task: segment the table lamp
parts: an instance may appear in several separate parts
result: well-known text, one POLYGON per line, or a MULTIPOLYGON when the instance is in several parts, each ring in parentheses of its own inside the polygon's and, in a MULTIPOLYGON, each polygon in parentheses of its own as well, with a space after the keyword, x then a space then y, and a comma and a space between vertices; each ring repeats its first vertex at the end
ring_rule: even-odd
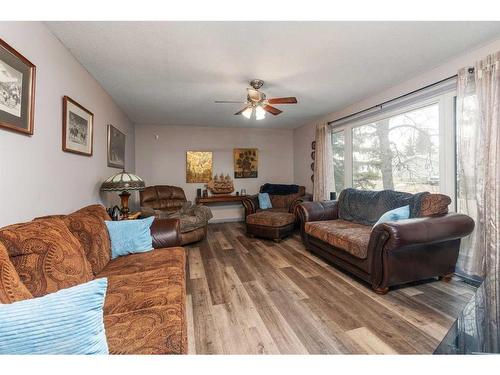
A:
POLYGON ((120 209, 124 219, 128 219, 129 209, 128 203, 130 195, 129 191, 140 190, 145 189, 145 182, 138 176, 134 174, 123 171, 118 173, 111 176, 104 181, 101 186, 101 191, 118 191, 122 192, 119 195, 121 199, 121 209, 120 209))

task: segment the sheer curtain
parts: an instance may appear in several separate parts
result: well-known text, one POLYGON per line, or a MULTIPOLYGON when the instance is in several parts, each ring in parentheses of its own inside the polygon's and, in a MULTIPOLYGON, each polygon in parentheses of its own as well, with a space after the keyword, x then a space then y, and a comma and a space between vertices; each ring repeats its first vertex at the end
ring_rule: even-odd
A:
POLYGON ((315 138, 316 146, 315 151, 313 191, 313 201, 328 200, 329 198, 329 193, 335 191, 335 186, 333 164, 333 156, 330 126, 326 123, 321 123, 316 126, 315 138))
POLYGON ((462 242, 461 253, 457 266, 459 271, 469 276, 484 277, 491 270, 499 270, 500 223, 499 219, 500 197, 500 132, 499 128, 500 122, 499 114, 500 98, 500 51, 476 63, 474 69, 466 68, 460 70, 458 76, 457 101, 457 136, 458 210, 474 218, 476 225, 474 233, 462 242))
POLYGON ((468 214, 475 219, 476 225, 474 233, 462 243, 457 270, 467 275, 483 278, 484 282, 476 294, 475 317, 474 323, 478 326, 478 339, 482 346, 481 350, 497 353, 500 349, 500 337, 499 333, 500 319, 499 283, 500 263, 500 111, 500 51, 476 63, 474 69, 463 69, 459 71, 458 78, 457 107, 457 164, 458 180, 457 186, 458 210, 468 214))

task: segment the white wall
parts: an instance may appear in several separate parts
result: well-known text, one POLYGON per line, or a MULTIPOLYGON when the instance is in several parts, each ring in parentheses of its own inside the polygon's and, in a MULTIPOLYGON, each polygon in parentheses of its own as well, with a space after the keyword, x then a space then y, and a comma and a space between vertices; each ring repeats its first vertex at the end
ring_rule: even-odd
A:
POLYGON ((70 212, 85 205, 103 201, 99 192, 99 187, 102 180, 120 170, 107 167, 106 150, 106 124, 111 123, 127 135, 126 168, 131 171, 135 171, 134 138, 134 129, 133 125, 105 91, 41 22, 0 22, 0 37, 36 65, 36 95, 34 125, 34 135, 30 137, 0 129, 0 226, 27 220, 40 215, 70 212), (62 98, 66 94, 94 113, 94 133, 93 156, 87 157, 63 152, 61 143, 62 133, 62 98))
POLYGON ((404 94, 408 93, 456 74, 460 68, 473 65, 475 61, 483 58, 489 54, 494 53, 500 50, 500 39, 462 55, 458 56, 452 60, 431 70, 421 74, 400 84, 385 90, 374 96, 368 97, 343 109, 319 118, 315 121, 304 125, 294 130, 294 171, 295 183, 301 185, 305 185, 308 191, 312 191, 312 183, 310 178, 312 173, 310 166, 312 161, 310 156, 311 150, 310 144, 314 139, 315 127, 316 123, 335 120, 345 116, 373 106, 404 94))
MULTIPOLYGON (((244 179, 234 179, 235 189, 239 191, 243 188, 250 194, 256 194, 261 185, 267 182, 278 183, 293 183, 293 130, 256 129, 252 128, 218 128, 183 126, 153 126, 137 125, 135 130, 136 154, 136 173, 145 180, 147 185, 157 185, 161 184, 178 186, 183 188, 188 199, 194 201, 197 188, 203 188, 204 184, 186 183, 186 151, 213 151, 213 172, 218 174, 222 173, 227 174, 234 178, 233 163, 233 148, 259 148, 258 178, 244 179)), ((211 206, 215 221, 224 220, 237 220, 243 218, 243 210, 241 205, 211 206)))

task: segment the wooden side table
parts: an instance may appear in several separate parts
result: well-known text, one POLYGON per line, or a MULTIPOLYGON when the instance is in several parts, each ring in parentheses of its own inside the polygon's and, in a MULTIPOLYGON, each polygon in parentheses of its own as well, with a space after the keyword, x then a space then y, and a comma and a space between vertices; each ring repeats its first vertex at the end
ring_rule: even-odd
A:
POLYGON ((241 196, 242 195, 225 194, 221 194, 219 195, 214 195, 206 197, 197 197, 195 201, 197 205, 198 204, 203 205, 208 205, 216 203, 241 203, 242 201, 246 196, 247 195, 241 196))

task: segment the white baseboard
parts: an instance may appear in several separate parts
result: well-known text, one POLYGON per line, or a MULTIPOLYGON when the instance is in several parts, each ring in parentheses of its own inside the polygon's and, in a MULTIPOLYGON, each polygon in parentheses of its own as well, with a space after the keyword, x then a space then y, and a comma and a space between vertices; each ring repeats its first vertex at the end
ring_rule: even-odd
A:
POLYGON ((215 224, 227 222, 244 222, 244 219, 242 218, 214 218, 209 220, 209 224, 215 224))

